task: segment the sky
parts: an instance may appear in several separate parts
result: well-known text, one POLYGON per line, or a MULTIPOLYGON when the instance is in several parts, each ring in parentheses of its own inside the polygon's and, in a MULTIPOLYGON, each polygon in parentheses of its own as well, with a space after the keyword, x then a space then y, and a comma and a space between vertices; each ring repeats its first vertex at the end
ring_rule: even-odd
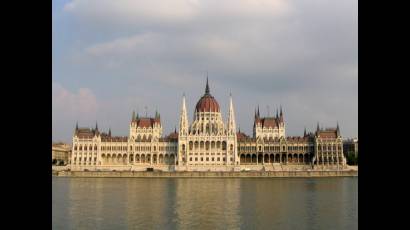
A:
POLYGON ((328 0, 148 0, 53 0, 52 13, 52 141, 71 142, 76 123, 81 127, 94 127, 97 121, 100 132, 111 130, 113 135, 127 136, 133 109, 141 115, 154 116, 157 109, 160 114, 165 135, 171 132, 178 126, 183 92, 185 93, 189 119, 192 123, 195 104, 204 93, 207 73, 209 78, 210 92, 218 100, 224 120, 227 120, 229 94, 232 93, 237 127, 248 135, 252 135, 254 111, 258 105, 262 116, 275 115, 278 107, 283 108, 287 136, 301 136, 305 128, 309 131, 315 131, 318 121, 321 127, 335 127, 338 122, 343 137, 358 137, 358 11, 357 0, 332 1, 328 0))

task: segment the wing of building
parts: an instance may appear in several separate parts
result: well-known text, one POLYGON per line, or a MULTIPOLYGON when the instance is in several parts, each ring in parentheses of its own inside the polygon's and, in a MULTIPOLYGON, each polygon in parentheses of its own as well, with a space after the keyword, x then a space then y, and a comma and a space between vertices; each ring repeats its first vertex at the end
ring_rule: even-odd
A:
POLYGON ((110 130, 106 133, 100 132, 97 125, 93 128, 79 128, 77 124, 73 137, 72 150, 70 165, 72 170, 145 170, 149 168, 166 171, 237 171, 246 168, 257 170, 277 170, 286 167, 307 168, 320 167, 337 168, 346 166, 346 160, 343 153, 343 144, 338 124, 335 129, 320 129, 319 124, 315 133, 305 133, 300 137, 286 137, 284 115, 281 107, 274 117, 260 117, 259 108, 255 111, 253 133, 252 137, 236 130, 235 113, 232 96, 229 97, 229 107, 224 121, 218 101, 212 96, 207 79, 204 93, 195 106, 193 121, 189 124, 185 95, 183 96, 179 120, 179 129, 169 134, 164 136, 159 112, 156 112, 155 117, 141 117, 133 112, 130 123, 128 136, 112 136, 110 130))

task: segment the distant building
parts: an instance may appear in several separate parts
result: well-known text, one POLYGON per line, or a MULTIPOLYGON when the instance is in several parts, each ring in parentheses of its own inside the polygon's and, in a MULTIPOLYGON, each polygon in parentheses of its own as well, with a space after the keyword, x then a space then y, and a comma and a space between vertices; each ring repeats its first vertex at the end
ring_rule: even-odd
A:
POLYGON ((339 127, 330 129, 320 129, 318 124, 316 133, 306 133, 301 137, 286 137, 284 115, 281 107, 274 117, 260 117, 259 108, 255 111, 253 133, 253 138, 241 132, 237 132, 232 97, 229 98, 229 105, 225 122, 218 102, 210 93, 210 89, 207 81, 204 94, 197 103, 194 112, 193 120, 190 125, 184 95, 182 99, 179 121, 179 132, 175 131, 163 137, 163 133, 160 115, 157 111, 154 117, 141 117, 133 112, 130 123, 128 136, 111 136, 111 128, 108 133, 100 132, 97 123, 95 129, 76 127, 73 137, 71 163, 72 170, 142 170, 149 168, 164 170, 190 171, 219 170, 241 170, 241 167, 252 168, 256 170, 272 170, 283 165, 292 165, 310 168, 315 166, 335 168, 343 168, 346 164, 346 160, 343 154, 343 147, 339 127))
POLYGON ((69 164, 69 160, 71 156, 71 146, 67 144, 63 143, 53 143, 52 146, 52 162, 57 165, 61 165, 59 164, 65 165, 69 164))
POLYGON ((348 139, 343 141, 343 150, 345 154, 346 158, 347 156, 348 153, 353 152, 357 158, 358 152, 358 139, 356 138, 351 138, 353 139, 348 139))

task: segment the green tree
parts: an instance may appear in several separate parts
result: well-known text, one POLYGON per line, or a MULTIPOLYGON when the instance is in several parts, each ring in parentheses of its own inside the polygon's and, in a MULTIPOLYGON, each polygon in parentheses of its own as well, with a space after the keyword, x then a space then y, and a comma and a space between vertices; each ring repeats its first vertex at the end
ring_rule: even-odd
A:
POLYGON ((356 154, 353 152, 349 152, 347 156, 347 163, 350 165, 358 165, 358 154, 356 154))

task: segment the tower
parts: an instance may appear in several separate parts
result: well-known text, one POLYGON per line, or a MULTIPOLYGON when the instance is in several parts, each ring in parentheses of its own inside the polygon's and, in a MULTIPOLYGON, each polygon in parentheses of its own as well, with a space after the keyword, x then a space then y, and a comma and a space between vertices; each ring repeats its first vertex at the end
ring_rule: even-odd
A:
POLYGON ((187 159, 186 152, 187 154, 187 149, 188 121, 187 112, 185 98, 185 92, 183 95, 181 109, 179 125, 178 142, 178 155, 177 153, 178 161, 178 165, 183 165, 185 160, 183 159, 187 159))

